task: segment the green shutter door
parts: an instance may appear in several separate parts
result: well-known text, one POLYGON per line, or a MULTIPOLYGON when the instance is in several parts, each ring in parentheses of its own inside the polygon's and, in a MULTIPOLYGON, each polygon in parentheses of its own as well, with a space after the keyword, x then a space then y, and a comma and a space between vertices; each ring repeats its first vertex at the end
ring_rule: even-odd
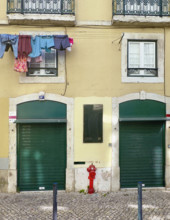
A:
POLYGON ((141 122, 121 122, 120 125, 120 184, 122 188, 137 187, 137 182, 142 181, 146 187, 160 187, 165 185, 164 176, 164 172, 165 168, 164 163, 165 163, 164 154, 164 140, 165 136, 164 131, 164 123, 158 121, 153 122, 149 121, 141 122))
POLYGON ((47 123, 45 124, 18 124, 18 158, 17 162, 18 176, 18 186, 20 191, 29 190, 38 190, 40 189, 51 190, 54 182, 58 182, 58 189, 65 189, 65 183, 66 161, 66 123, 53 124, 47 123))

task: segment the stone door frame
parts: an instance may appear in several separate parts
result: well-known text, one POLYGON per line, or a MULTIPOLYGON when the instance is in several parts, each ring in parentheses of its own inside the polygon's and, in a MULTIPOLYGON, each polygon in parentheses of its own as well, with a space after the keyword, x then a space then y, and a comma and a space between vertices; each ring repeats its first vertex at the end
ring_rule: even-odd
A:
MULTIPOLYGON (((74 99, 54 94, 49 93, 45 93, 45 100, 54 101, 63 103, 67 105, 67 157, 66 178, 66 190, 69 191, 74 191, 75 174, 74 173, 74 135, 73 131, 74 129, 74 99)), ((9 121, 9 160, 8 181, 8 192, 16 192, 17 190, 17 144, 16 139, 17 141, 17 136, 16 123, 13 122, 15 121, 9 121)), ((21 103, 32 101, 36 101, 39 100, 39 93, 33 93, 35 94, 31 94, 9 99, 9 116, 12 112, 12 115, 16 115, 17 118, 17 105, 21 103)))

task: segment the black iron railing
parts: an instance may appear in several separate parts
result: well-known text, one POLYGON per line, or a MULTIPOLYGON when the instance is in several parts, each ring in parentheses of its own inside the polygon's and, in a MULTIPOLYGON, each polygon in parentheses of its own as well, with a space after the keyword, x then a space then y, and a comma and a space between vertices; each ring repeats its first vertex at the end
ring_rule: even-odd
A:
POLYGON ((170 14, 170 0, 113 0, 113 15, 134 15, 151 16, 169 16, 170 14))
POLYGON ((23 14, 27 13, 32 14, 74 14, 75 2, 75 0, 7 0, 7 13, 19 13, 23 14))

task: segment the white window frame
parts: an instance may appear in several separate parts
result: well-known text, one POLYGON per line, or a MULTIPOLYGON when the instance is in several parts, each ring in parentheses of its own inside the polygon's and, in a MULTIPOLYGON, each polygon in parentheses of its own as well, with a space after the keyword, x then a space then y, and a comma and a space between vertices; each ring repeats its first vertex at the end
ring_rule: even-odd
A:
POLYGON ((155 41, 140 41, 142 40, 136 41, 132 40, 128 40, 128 68, 131 69, 135 69, 140 73, 135 73, 129 74, 128 72, 128 77, 134 77, 134 76, 138 77, 142 76, 149 77, 153 77, 157 76, 157 59, 156 61, 157 55, 156 53, 157 49, 157 42, 155 41), (151 68, 145 66, 145 44, 148 43, 149 43, 153 45, 154 47, 154 52, 153 50, 154 56, 153 55, 154 60, 154 66, 151 68), (132 44, 138 44, 139 46, 139 65, 135 67, 130 67, 131 63, 130 62, 130 45, 134 45, 132 44), (145 70, 148 70, 151 69, 155 70, 155 74, 149 73, 147 73, 146 75, 145 70))
POLYGON ((164 81, 164 36, 163 34, 153 33, 124 33, 122 40, 121 51, 121 78, 123 83, 163 83, 164 81), (139 76, 128 76, 127 70, 128 66, 128 40, 132 40, 151 41, 157 41, 157 55, 156 53, 157 59, 157 76, 147 77, 145 75, 139 76))
MULTIPOLYGON (((58 54, 58 76, 48 76, 50 77, 44 76, 34 76, 36 77, 29 76, 28 77, 26 73, 19 73, 19 83, 29 83, 34 84, 39 83, 37 84, 46 83, 65 83, 65 74, 66 76, 65 70, 66 72, 65 67, 66 63, 65 58, 65 50, 61 51, 59 49, 58 54)), ((22 35, 34 35, 32 36, 39 35, 63 35, 66 33, 62 31, 58 32, 40 32, 34 31, 36 32, 29 32, 23 31, 19 33, 22 35)))

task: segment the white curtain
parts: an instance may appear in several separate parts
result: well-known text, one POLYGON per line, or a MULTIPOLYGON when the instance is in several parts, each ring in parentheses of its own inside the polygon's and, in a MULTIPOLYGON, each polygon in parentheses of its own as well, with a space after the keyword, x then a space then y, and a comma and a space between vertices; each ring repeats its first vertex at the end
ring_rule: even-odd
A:
POLYGON ((144 44, 144 67, 149 68, 155 68, 155 43, 153 42, 147 42, 145 43, 144 44))
POLYGON ((129 68, 140 68, 140 42, 129 42, 129 57, 128 55, 129 61, 129 68))

